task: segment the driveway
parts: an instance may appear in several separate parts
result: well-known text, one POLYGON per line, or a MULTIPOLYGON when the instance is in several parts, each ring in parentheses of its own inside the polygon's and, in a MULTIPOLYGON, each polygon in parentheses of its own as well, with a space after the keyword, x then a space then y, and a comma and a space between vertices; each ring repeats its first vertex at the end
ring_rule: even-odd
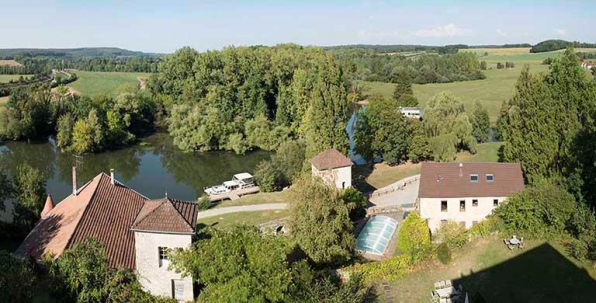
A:
POLYGON ((413 210, 418 196, 420 175, 415 175, 401 180, 373 192, 369 198, 369 202, 375 207, 398 206, 405 210, 413 210))
POLYGON ((218 208, 199 212, 198 215, 198 219, 200 219, 232 213, 241 212, 263 211, 268 210, 280 210, 287 209, 288 206, 287 203, 272 203, 270 204, 260 204, 252 205, 234 206, 218 208))

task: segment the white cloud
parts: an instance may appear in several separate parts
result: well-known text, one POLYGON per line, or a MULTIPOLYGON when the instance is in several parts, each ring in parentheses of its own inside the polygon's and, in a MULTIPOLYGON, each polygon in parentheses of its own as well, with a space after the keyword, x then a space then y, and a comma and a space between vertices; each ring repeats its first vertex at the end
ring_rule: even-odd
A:
POLYGON ((508 35, 508 33, 504 31, 500 30, 502 29, 497 29, 496 32, 498 36, 503 37, 507 37, 508 35))
POLYGON ((461 28, 452 23, 450 23, 444 26, 440 26, 430 29, 421 29, 413 33, 414 36, 421 37, 447 37, 464 36, 472 32, 468 29, 461 28))
POLYGON ((563 29, 557 29, 553 30, 553 33, 560 36, 564 36, 567 35, 567 30, 563 29))

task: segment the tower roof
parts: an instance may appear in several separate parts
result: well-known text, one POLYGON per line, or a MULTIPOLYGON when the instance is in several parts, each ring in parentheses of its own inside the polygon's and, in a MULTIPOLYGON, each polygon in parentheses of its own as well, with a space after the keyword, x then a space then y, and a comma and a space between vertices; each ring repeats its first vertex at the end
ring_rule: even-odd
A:
POLYGON ((43 209, 40 216, 43 218, 47 216, 50 211, 54 208, 54 203, 50 195, 48 195, 43 209))

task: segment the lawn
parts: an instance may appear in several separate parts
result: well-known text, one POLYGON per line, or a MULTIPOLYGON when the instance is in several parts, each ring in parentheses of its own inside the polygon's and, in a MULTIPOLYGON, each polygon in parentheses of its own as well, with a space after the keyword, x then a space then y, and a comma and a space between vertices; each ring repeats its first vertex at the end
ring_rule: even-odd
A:
POLYGON ((235 206, 249 205, 262 204, 281 203, 285 203, 289 202, 288 199, 289 192, 287 190, 285 191, 266 193, 261 193, 246 195, 236 200, 225 200, 219 203, 215 204, 213 208, 217 208, 235 206))
POLYGON ((27 77, 32 76, 30 75, 14 75, 0 74, 0 83, 7 83, 11 80, 18 80, 20 76, 27 77))
POLYGON ((448 279, 454 280, 455 285, 461 284, 470 295, 470 299, 479 292, 486 302, 593 302, 596 295, 596 270, 592 264, 584 263, 568 257, 563 246, 556 242, 547 242, 542 240, 526 241, 526 247, 522 250, 510 251, 503 245, 502 240, 494 239, 481 239, 470 244, 462 250, 453 252, 454 259, 448 266, 435 262, 427 264, 419 271, 406 276, 400 280, 391 284, 390 293, 401 302, 429 302, 431 291, 435 282, 448 279))
POLYGON ((83 95, 95 96, 96 95, 105 95, 114 97, 117 96, 121 88, 133 85, 139 85, 138 77, 148 77, 152 74, 144 73, 109 72, 97 72, 77 71, 73 71, 79 79, 67 85, 83 95))
POLYGON ((198 226, 200 224, 221 228, 231 227, 232 226, 241 224, 250 225, 256 225, 272 221, 278 219, 283 218, 288 216, 288 210, 270 210, 268 211, 244 212, 232 213, 219 216, 200 219, 197 222, 198 226))
POLYGON ((503 143, 501 142, 491 142, 489 143, 485 143, 477 145, 477 150, 476 154, 472 154, 468 152, 461 152, 457 154, 456 162, 499 162, 499 150, 503 143))

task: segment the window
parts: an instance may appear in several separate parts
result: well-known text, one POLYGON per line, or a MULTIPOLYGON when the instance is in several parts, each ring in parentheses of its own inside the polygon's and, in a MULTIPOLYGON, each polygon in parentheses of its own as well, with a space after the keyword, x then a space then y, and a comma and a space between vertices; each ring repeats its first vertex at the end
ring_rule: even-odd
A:
POLYGON ((164 247, 158 247, 159 259, 159 265, 160 267, 168 265, 168 259, 167 252, 168 248, 164 247))
POLYGON ((465 229, 466 227, 466 221, 460 221, 459 224, 461 227, 465 229))
POLYGON ((441 226, 445 226, 446 225, 448 221, 446 220, 441 220, 441 226))
POLYGON ((471 174, 470 177, 470 182, 475 183, 479 182, 478 181, 478 175, 476 174, 471 174))
POLYGON ((492 174, 486 174, 486 181, 489 182, 493 182, 494 180, 494 175, 492 174))
POLYGON ((441 200, 441 211, 443 212, 447 212, 447 201, 443 200, 442 202, 441 200))
POLYGON ((465 204, 465 200, 460 200, 460 212, 465 212, 466 205, 465 204))
POLYGON ((472 205, 473 207, 477 207, 478 205, 478 201, 479 200, 476 199, 472 200, 472 205))
POLYGON ((498 199, 494 199, 493 202, 493 206, 496 207, 500 204, 499 203, 498 199))

